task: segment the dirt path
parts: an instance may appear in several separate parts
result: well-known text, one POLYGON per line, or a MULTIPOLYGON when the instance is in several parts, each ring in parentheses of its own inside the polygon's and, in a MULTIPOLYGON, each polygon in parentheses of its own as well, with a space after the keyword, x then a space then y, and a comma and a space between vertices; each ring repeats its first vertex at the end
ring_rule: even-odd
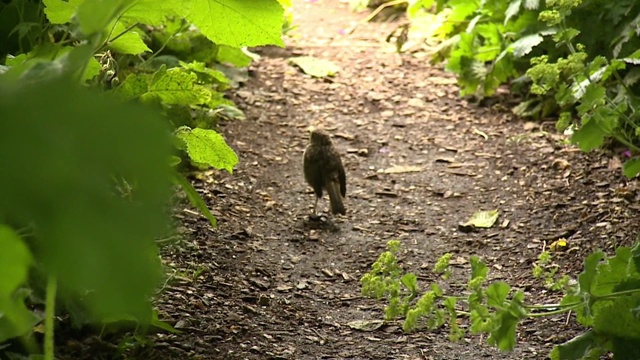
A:
MULTIPOLYGON (((360 296, 359 280, 391 239, 403 240, 402 266, 418 275, 424 287, 435 278, 429 271, 439 256, 448 251, 454 253, 457 282, 464 284, 470 266, 463 260, 476 253, 491 266, 491 278, 505 281, 524 290, 530 303, 557 301, 558 295, 546 291, 531 275, 532 264, 545 245, 564 235, 572 250, 556 255, 561 271, 575 277, 585 254, 597 246, 611 251, 616 245, 629 245, 638 232, 637 211, 637 183, 627 183, 616 169, 615 157, 598 155, 586 156, 563 144, 550 123, 534 124, 515 119, 501 104, 493 109, 478 107, 459 98, 454 78, 422 60, 381 51, 389 46, 383 42, 393 24, 364 24, 351 37, 340 34, 361 17, 334 0, 302 1, 294 1, 297 29, 288 41, 288 49, 264 49, 247 86, 235 92, 236 99, 247 114, 247 121, 222 124, 222 131, 241 159, 233 176, 215 171, 196 182, 219 220, 219 227, 213 230, 198 216, 187 210, 183 214, 184 242, 167 250, 166 260, 176 270, 159 305, 163 315, 172 320, 183 335, 159 334, 152 358, 191 359, 544 359, 553 344, 563 342, 576 334, 572 319, 560 317, 521 326, 516 351, 504 354, 486 346, 486 339, 474 335, 458 343, 449 342, 446 328, 434 333, 403 334, 395 321, 374 332, 359 332, 346 325, 349 321, 383 319, 382 304, 360 296), (322 126, 332 134, 347 170, 347 216, 336 219, 333 226, 308 222, 314 197, 302 178, 301 159, 310 125, 322 126), (287 63, 288 56, 309 55, 333 60, 343 68, 333 81, 323 81, 306 76, 287 63), (458 232, 457 225, 479 209, 500 209, 499 227, 471 233, 458 232), (392 174, 381 172, 395 166, 416 166, 420 171, 392 174)), ((325 197, 319 208, 326 211, 329 202, 325 197)))

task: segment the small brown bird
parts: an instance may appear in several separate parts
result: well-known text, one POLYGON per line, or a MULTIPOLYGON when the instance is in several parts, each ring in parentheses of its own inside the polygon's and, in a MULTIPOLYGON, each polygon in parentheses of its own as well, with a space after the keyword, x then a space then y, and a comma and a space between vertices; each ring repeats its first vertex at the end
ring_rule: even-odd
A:
POLYGON ((347 214, 342 200, 346 195, 346 177, 339 153, 334 148, 330 137, 328 133, 319 129, 311 131, 309 144, 305 150, 303 157, 303 165, 304 175, 307 182, 313 189, 316 196, 316 200, 314 206, 314 214, 316 214, 317 203, 323 194, 323 190, 326 190, 330 199, 330 210, 332 214, 347 214))

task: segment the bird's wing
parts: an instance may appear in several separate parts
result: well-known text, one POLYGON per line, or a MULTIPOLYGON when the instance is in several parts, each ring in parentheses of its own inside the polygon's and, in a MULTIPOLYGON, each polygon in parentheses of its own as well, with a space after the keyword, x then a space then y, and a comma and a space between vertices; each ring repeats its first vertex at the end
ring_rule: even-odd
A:
POLYGON ((340 191, 342 196, 346 198, 346 176, 344 168, 341 163, 338 170, 338 178, 340 186, 340 191))

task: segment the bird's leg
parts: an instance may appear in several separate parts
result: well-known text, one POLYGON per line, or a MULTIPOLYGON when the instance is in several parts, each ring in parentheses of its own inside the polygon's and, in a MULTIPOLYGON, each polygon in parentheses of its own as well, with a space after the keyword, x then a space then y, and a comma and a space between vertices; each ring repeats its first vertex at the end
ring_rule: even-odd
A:
POLYGON ((316 195, 316 197, 313 210, 313 214, 314 216, 317 215, 317 212, 316 212, 318 200, 319 199, 316 195))

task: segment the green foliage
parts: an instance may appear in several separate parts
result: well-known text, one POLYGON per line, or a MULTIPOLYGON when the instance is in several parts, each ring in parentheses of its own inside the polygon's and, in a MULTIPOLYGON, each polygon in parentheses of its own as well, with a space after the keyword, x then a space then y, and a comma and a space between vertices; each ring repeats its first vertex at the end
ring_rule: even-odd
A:
MULTIPOLYGON (((465 332, 459 325, 458 315, 469 317, 471 334, 486 333, 488 343, 502 350, 512 350, 516 345, 517 325, 524 320, 556 315, 571 311, 576 313, 578 322, 589 330, 564 344, 554 347, 550 354, 551 359, 593 359, 612 351, 618 357, 625 359, 639 358, 637 344, 640 340, 640 324, 637 320, 637 310, 640 305, 640 241, 633 248, 623 247, 618 249, 615 256, 609 258, 599 251, 592 254, 586 259, 583 272, 579 275, 577 284, 570 286, 564 281, 565 296, 559 304, 539 305, 526 305, 523 291, 515 291, 506 283, 499 281, 486 285, 489 269, 477 256, 470 257, 471 276, 467 284, 468 295, 464 296, 445 296, 440 285, 433 284, 421 296, 415 275, 409 273, 405 274, 398 264, 396 256, 400 250, 398 241, 391 241, 387 249, 372 266, 372 270, 361 278, 363 295, 380 299, 385 298, 388 302, 385 313, 387 319, 404 317, 403 329, 408 332, 423 328, 429 330, 448 324, 450 328, 450 339, 457 340, 464 336, 465 332), (465 304, 468 309, 460 310, 465 304)), ((549 253, 544 253, 539 256, 538 272, 543 272, 550 261, 549 253)), ((437 270, 442 271, 442 266, 446 261, 440 258, 437 270)))
POLYGON ((586 152, 607 145, 611 139, 626 146, 634 156, 624 168, 624 174, 630 178, 639 174, 640 166, 636 165, 640 150, 640 117, 637 112, 640 71, 640 35, 637 31, 640 17, 640 3, 634 0, 607 2, 596 0, 563 0, 545 1, 501 0, 481 1, 444 0, 432 7, 433 1, 411 1, 406 13, 412 22, 412 31, 430 33, 441 41, 433 57, 434 61, 446 61, 446 69, 456 74, 462 95, 489 96, 502 84, 512 81, 513 89, 528 92, 524 101, 512 110, 518 115, 544 117, 559 114, 557 128, 572 135, 572 142, 586 152), (426 10, 436 10, 437 16, 425 16, 426 10), (435 31, 430 30, 435 22, 439 25, 435 31))
POLYGON ((202 129, 198 128, 194 129, 190 129, 183 127, 177 130, 176 137, 184 142, 187 152, 192 160, 198 163, 205 164, 212 166, 218 169, 225 169, 231 174, 234 166, 239 162, 237 156, 233 151, 226 143, 221 135, 212 130, 202 129))
POLYGON ((162 274, 156 240, 168 231, 167 207, 172 183, 181 186, 189 199, 215 227, 216 220, 189 181, 170 167, 180 163, 174 152, 179 149, 194 162, 231 172, 239 159, 218 133, 210 129, 220 119, 242 119, 244 114, 223 96, 237 81, 238 67, 248 67, 253 57, 244 47, 270 44, 282 46, 283 7, 279 1, 201 0, 177 1, 144 0, 124 1, 45 0, 41 1, 15 0, 0 3, 0 150, 9 155, 0 159, 0 271, 4 274, 0 282, 0 342, 22 336, 30 352, 40 352, 31 335, 32 327, 44 319, 39 312, 32 312, 26 303, 45 305, 45 359, 53 359, 53 333, 56 310, 70 315, 73 325, 100 324, 132 324, 142 331, 151 326, 175 333, 175 329, 159 320, 150 303, 162 274))
POLYGON ((24 303, 25 292, 17 296, 15 295, 19 288, 27 280, 28 270, 32 263, 33 259, 30 251, 26 245, 22 240, 12 229, 5 225, 0 225, 0 273, 4 274, 3 282, 0 283, 0 311, 4 314, 0 318, 0 342, 24 334, 40 320, 37 316, 28 310, 24 303))
POLYGON ((564 275, 558 279, 557 274, 559 269, 559 265, 553 263, 551 253, 548 251, 543 251, 538 257, 538 262, 534 265, 533 274, 534 278, 541 279, 544 281, 545 287, 554 291, 559 291, 564 289, 568 286, 570 279, 568 275, 564 275))
POLYGON ((150 300, 162 274, 154 239, 164 234, 168 220, 163 208, 170 192, 168 156, 171 144, 167 129, 158 113, 132 104, 123 104, 116 100, 78 87, 64 80, 25 85, 10 83, 0 87, 0 110, 4 115, 0 123, 0 151, 13 156, 0 158, 0 164, 5 170, 0 175, 0 222, 14 226, 29 226, 34 234, 20 238, 5 225, 1 233, 0 254, 11 257, 11 261, 1 261, 12 278, 4 277, 1 286, 0 313, 7 314, 0 323, 1 339, 25 335, 31 328, 35 318, 26 314, 22 297, 15 297, 16 287, 26 284, 25 274, 55 274, 61 298, 81 303, 94 321, 127 315, 141 324, 148 324, 152 316, 150 300), (132 188, 131 196, 117 196, 115 183, 111 179, 123 178, 132 188), (13 327, 6 327, 5 321, 10 321, 13 327))
MULTIPOLYGON (((29 47, 11 54, 6 60, 7 70, 3 78, 39 81, 44 77, 71 73, 78 81, 91 80, 96 85, 103 86, 126 100, 135 100, 161 107, 174 126, 211 127, 217 119, 241 119, 245 115, 223 96, 233 82, 223 71, 225 66, 247 66, 252 58, 239 47, 268 44, 283 45, 280 35, 283 18, 283 8, 277 0, 250 2, 232 0, 218 1, 207 0, 169 1, 148 0, 101 2, 78 0, 72 1, 48 0, 43 2, 40 29, 50 35, 46 38, 36 39, 29 47), (152 28, 150 33, 143 31, 142 23, 152 28), (157 55, 165 49, 167 55, 157 55), (75 47, 69 43, 83 44, 75 47), (48 22, 42 21, 45 14, 48 22)), ((13 8, 0 5, 0 18, 13 8)), ((26 0, 14 0, 17 7, 26 0)), ((224 153, 217 156, 224 159, 230 156, 224 153)), ((218 145, 216 149, 230 149, 218 145)))

